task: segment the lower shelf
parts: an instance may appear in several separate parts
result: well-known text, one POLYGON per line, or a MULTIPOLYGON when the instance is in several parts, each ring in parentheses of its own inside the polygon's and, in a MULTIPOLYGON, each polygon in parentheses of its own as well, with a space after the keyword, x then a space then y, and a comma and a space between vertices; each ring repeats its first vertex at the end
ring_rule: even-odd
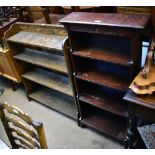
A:
POLYGON ((42 69, 36 68, 37 69, 32 69, 32 70, 22 75, 22 77, 26 79, 34 82, 47 87, 56 91, 63 93, 72 97, 73 95, 73 94, 70 83, 69 78, 55 73, 54 72, 50 72, 42 69))
POLYGON ((89 111, 89 114, 81 120, 81 123, 91 128, 96 130, 109 136, 113 138, 119 140, 117 141, 123 142, 125 138, 126 124, 126 122, 121 120, 120 121, 115 119, 116 118, 112 118, 100 112, 96 112, 96 113, 89 111))
POLYGON ((75 100, 71 97, 69 97, 65 95, 55 92, 55 91, 44 88, 41 88, 37 90, 30 94, 29 97, 30 98, 43 104, 44 105, 49 107, 70 117, 74 119, 76 119, 76 107, 74 101, 75 100))
POLYGON ((122 99, 114 96, 111 96, 106 94, 98 95, 100 94, 91 93, 93 94, 89 93, 81 93, 80 97, 79 95, 79 100, 80 100, 94 106, 104 110, 115 114, 122 117, 126 117, 127 110, 123 104, 122 99))

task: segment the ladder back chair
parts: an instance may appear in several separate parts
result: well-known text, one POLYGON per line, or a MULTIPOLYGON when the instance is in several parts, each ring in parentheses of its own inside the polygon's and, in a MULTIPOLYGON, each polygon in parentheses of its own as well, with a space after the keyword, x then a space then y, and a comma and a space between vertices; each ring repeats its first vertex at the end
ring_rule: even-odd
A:
POLYGON ((22 111, 18 108, 10 105, 5 102, 6 103, 0 103, 0 117, 5 130, 11 144, 13 150, 14 149, 21 149, 19 148, 28 149, 48 149, 46 140, 43 126, 42 122, 38 121, 33 121, 31 117, 27 114, 22 111))

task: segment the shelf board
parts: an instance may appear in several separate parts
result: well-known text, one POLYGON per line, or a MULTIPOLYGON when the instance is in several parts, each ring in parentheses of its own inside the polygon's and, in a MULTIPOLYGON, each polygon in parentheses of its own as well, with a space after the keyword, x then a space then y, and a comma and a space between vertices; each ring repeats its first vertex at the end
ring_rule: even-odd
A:
POLYGON ((66 65, 64 58, 64 56, 57 55, 48 53, 35 50, 31 49, 25 48, 21 53, 14 56, 15 59, 23 61, 29 63, 39 66, 53 70, 58 71, 63 73, 68 74, 68 73, 66 65))
POLYGON ((121 123, 117 120, 115 120, 109 117, 104 117, 106 116, 99 112, 97 113, 96 111, 96 113, 92 111, 90 111, 88 115, 84 118, 81 121, 81 123, 85 124, 87 126, 91 127, 91 128, 96 130, 109 136, 121 141, 124 141, 125 135, 126 123, 121 121, 121 123))
POLYGON ((129 66, 130 64, 129 57, 124 53, 126 52, 120 52, 115 50, 109 49, 104 49, 90 48, 86 48, 88 49, 83 49, 76 51, 75 51, 71 54, 75 56, 82 57, 92 59, 103 61, 110 62, 110 63, 119 64, 125 66, 129 66))
POLYGON ((62 49, 63 51, 62 47, 64 39, 65 41, 66 36, 60 35, 50 35, 42 33, 33 32, 19 31, 19 32, 15 34, 6 40, 9 42, 12 42, 21 44, 33 46, 38 47, 45 48, 51 50, 62 51, 63 53, 62 49))
POLYGON ((104 86, 118 90, 124 92, 126 92, 128 88, 129 84, 127 83, 125 78, 117 75, 110 74, 106 72, 105 73, 101 73, 97 71, 86 71, 84 72, 80 72, 76 74, 78 75, 75 75, 76 78, 90 82, 92 82, 92 83, 104 86))
POLYGON ((70 117, 76 119, 76 107, 74 102, 73 97, 69 97, 64 95, 48 89, 44 88, 39 88, 41 89, 38 89, 29 95, 30 98, 36 101, 41 103, 46 106, 49 107, 70 117))
POLYGON ((115 114, 122 117, 126 117, 126 114, 127 110, 123 105, 123 99, 121 98, 106 94, 98 95, 100 94, 90 93, 81 93, 79 97, 79 101, 80 100, 84 102, 99 108, 104 110, 115 114))
POLYGON ((22 75, 22 77, 29 80, 39 84, 45 86, 49 88, 65 94, 71 96, 73 96, 73 94, 69 80, 69 78, 58 74, 49 72, 42 69, 34 69, 31 71, 27 72, 27 73, 22 75))

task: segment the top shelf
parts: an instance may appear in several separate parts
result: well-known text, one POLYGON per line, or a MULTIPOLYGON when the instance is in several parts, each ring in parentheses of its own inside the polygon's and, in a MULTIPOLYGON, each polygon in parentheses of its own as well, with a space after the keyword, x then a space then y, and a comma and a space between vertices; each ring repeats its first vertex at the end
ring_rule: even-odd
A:
POLYGON ((115 50, 107 49, 102 49, 90 48, 86 48, 88 49, 83 49, 76 51, 75 50, 72 54, 75 56, 87 58, 92 59, 98 60, 102 61, 111 62, 115 64, 119 64, 125 66, 129 66, 131 63, 128 57, 129 57, 128 55, 123 52, 122 53, 115 50))
POLYGON ((63 40, 64 41, 66 37, 66 36, 50 35, 38 33, 20 31, 16 34, 8 38, 7 41, 21 44, 33 46, 38 47, 40 47, 52 50, 62 51, 63 40))
POLYGON ((62 46, 64 41, 67 37, 67 34, 63 26, 61 25, 44 24, 28 23, 16 22, 18 23, 16 23, 10 27, 10 29, 5 33, 4 38, 9 42, 7 43, 11 42, 20 44, 27 45, 35 47, 44 48, 50 50, 54 50, 62 52, 63 51, 63 47, 62 46))
POLYGON ((59 21, 60 23, 65 24, 65 23, 72 24, 79 24, 92 25, 107 26, 115 28, 114 27, 130 28, 139 29, 144 29, 150 16, 146 15, 132 14, 112 13, 93 13, 93 16, 92 13, 77 12, 73 12, 59 21))

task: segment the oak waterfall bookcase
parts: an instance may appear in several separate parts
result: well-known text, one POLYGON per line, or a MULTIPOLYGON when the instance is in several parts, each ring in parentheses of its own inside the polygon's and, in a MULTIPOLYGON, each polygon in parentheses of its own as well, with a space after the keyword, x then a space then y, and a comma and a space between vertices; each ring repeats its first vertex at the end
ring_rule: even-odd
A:
POLYGON ((67 33, 62 25, 56 25, 40 24, 22 23, 18 22, 9 29, 5 35, 5 39, 6 39, 19 72, 25 87, 27 94, 28 100, 32 99, 37 101, 47 106, 68 116, 75 119, 77 114, 76 106, 74 101, 74 97, 66 63, 63 50, 67 47, 66 43, 67 33))

